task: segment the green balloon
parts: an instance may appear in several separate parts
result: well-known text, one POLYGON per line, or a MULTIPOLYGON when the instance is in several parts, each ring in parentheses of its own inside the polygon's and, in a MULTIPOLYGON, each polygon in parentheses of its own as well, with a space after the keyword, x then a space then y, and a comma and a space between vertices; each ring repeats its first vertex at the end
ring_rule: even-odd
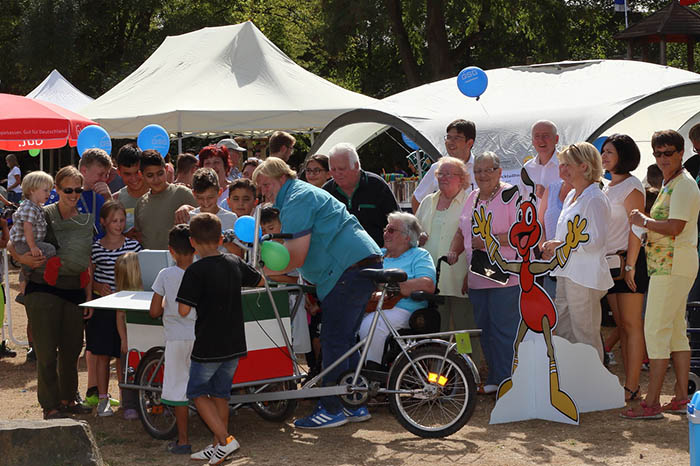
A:
POLYGON ((261 246, 261 257, 268 269, 275 271, 280 271, 284 269, 288 266, 290 260, 290 256, 289 252, 285 246, 274 241, 264 241, 261 246))
POLYGON ((40 149, 29 149, 28 151, 30 156, 34 157, 39 155, 40 153, 40 149))

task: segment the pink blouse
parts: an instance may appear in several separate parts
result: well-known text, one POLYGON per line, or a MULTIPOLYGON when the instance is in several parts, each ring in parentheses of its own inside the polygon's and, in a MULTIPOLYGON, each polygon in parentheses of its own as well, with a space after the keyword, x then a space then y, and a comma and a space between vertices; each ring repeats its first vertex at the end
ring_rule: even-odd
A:
MULTIPOLYGON (((472 252, 472 228, 473 210, 483 205, 487 216, 490 211, 492 215, 491 233, 495 236, 508 233, 512 225, 516 223, 517 209, 517 196, 513 197, 508 204, 504 203, 501 196, 504 189, 510 188, 511 184, 503 183, 501 187, 491 201, 483 200, 477 201, 479 189, 472 191, 465 202, 460 218, 460 229, 464 238, 464 244, 467 264, 471 264, 472 252)), ((518 285, 518 276, 510 275, 508 282, 504 285, 475 274, 468 271, 468 282, 469 288, 477 289, 509 287, 518 285)), ((515 249, 507 243, 500 245, 500 252, 503 258, 509 261, 514 260, 517 256, 515 249)))

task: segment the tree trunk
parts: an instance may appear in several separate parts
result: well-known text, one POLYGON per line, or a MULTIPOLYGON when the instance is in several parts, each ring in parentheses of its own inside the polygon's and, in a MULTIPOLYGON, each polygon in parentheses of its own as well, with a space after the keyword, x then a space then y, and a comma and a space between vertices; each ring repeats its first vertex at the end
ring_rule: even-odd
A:
POLYGON ((436 80, 450 77, 454 75, 453 65, 450 59, 450 47, 447 36, 445 24, 443 0, 427 0, 427 26, 428 60, 431 70, 431 77, 436 80))
POLYGON ((417 62, 412 50, 408 35, 403 23, 402 14, 401 0, 385 0, 385 4, 392 27, 393 34, 397 44, 401 61, 401 65, 406 76, 409 87, 414 87, 421 84, 421 80, 417 62))

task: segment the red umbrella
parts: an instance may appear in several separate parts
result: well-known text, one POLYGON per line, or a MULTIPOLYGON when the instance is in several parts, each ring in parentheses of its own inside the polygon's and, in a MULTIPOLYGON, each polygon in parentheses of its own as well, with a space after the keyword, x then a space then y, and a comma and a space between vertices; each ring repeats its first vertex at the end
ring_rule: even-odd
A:
POLYGON ((0 150, 14 151, 34 149, 51 149, 63 147, 68 143, 71 147, 76 147, 78 135, 83 128, 97 123, 57 105, 45 101, 32 99, 21 96, 0 93, 0 150))

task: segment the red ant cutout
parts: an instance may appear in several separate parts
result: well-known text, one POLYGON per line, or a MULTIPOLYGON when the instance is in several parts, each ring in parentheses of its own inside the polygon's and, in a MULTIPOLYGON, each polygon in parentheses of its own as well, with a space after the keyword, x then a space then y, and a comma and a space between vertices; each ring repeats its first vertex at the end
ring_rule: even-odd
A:
MULTIPOLYGON (((557 313, 552 299, 540 285, 536 283, 535 278, 565 265, 571 252, 580 244, 588 241, 588 234, 583 232, 588 221, 577 216, 567 224, 568 230, 565 242, 556 249, 554 257, 550 261, 532 260, 533 250, 540 240, 542 228, 538 221, 534 194, 530 195, 529 199, 524 200, 519 194, 517 220, 508 233, 509 243, 517 252, 522 260, 509 262, 500 255, 498 240, 491 233, 491 212, 487 217, 483 206, 474 213, 475 224, 473 228, 474 233, 483 239, 491 262, 497 264, 504 272, 519 276, 520 290, 519 306, 521 317, 516 339, 514 343, 513 374, 518 364, 518 349, 528 330, 542 334, 545 340, 550 371, 550 400, 553 407, 572 420, 578 423, 578 411, 571 397, 559 389, 558 371, 552 341, 552 333, 557 321, 557 313)), ((497 398, 501 397, 511 389, 513 384, 511 377, 501 383, 498 390, 497 398)), ((502 193, 502 200, 507 203, 520 191, 515 185, 502 193)), ((535 186, 523 168, 521 175, 523 182, 531 188, 534 193, 535 186)))

